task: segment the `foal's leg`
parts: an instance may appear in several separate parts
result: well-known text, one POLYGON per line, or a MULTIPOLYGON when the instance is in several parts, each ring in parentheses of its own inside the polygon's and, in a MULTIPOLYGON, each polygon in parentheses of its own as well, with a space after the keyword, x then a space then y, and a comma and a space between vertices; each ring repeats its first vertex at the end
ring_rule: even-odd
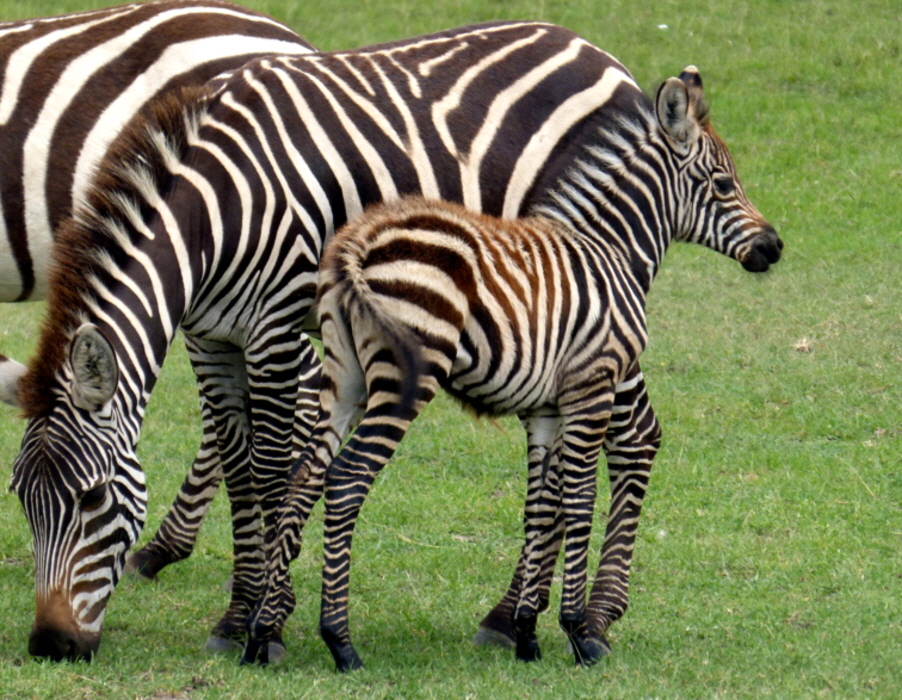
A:
POLYGON ((631 369, 626 379, 618 386, 610 424, 606 434, 604 447, 607 457, 611 489, 611 500, 604 544, 597 574, 589 599, 588 614, 593 633, 603 639, 607 628, 627 610, 630 567, 643 498, 646 492, 653 460, 661 443, 661 430, 649 401, 643 376, 637 362, 631 369))
POLYGON ((527 434, 529 466, 524 521, 525 540, 513 579, 503 598, 482 621, 474 642, 478 644, 499 644, 517 649, 517 657, 522 660, 537 660, 540 655, 534 632, 536 616, 547 609, 552 578, 563 535, 563 522, 560 500, 559 464, 561 441, 561 419, 556 416, 532 416, 521 419, 527 434), (533 567, 526 580, 534 580, 533 590, 528 592, 521 591, 529 559, 533 567), (519 636, 515 625, 515 613, 519 607, 524 620, 519 636), (532 612, 532 621, 527 623, 528 611, 532 612))
POLYGON ((433 398, 439 387, 439 380, 433 376, 419 377, 416 402, 406 404, 392 399, 392 380, 378 376, 379 392, 374 392, 372 379, 368 377, 370 399, 365 413, 355 433, 329 466, 325 480, 324 557, 320 633, 333 656, 338 671, 347 671, 362 667, 362 662, 351 641, 348 625, 348 593, 350 574, 352 536, 359 512, 376 476, 390 459, 413 420, 433 398))
POLYGON ((597 464, 610 417, 614 394, 613 387, 609 388, 595 384, 591 386, 581 385, 569 393, 574 396, 574 408, 563 405, 564 429, 561 456, 561 472, 562 478, 561 499, 565 528, 563 588, 559 621, 573 648, 577 664, 591 665, 606 653, 606 646, 589 625, 586 604, 586 583, 588 548, 597 488, 596 484, 597 464))
MULTIPOLYGON (((366 400, 366 389, 362 370, 355 361, 339 362, 335 353, 327 349, 324 360, 320 394, 320 413, 309 442, 292 468, 285 498, 279 510, 275 535, 267 556, 266 578, 262 596, 248 618, 248 640, 241 663, 265 665, 270 662, 268 640, 280 639, 284 622, 295 608, 295 599, 290 580, 289 565, 299 555, 303 529, 314 506, 322 494, 325 473, 345 438, 358 423, 366 400)), ((346 333, 342 338, 345 343, 351 343, 350 337, 346 333)))

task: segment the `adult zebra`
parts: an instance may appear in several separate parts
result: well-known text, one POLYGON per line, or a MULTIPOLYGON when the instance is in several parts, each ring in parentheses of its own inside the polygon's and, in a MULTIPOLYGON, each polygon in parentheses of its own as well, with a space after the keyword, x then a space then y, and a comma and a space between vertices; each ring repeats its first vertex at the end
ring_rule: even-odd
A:
POLYGON ((230 446, 223 468, 239 533, 231 605, 212 635, 226 639, 243 637, 248 613, 263 591, 263 521, 273 521, 291 459, 290 442, 303 320, 313 301, 320 250, 335 228, 368 204, 413 191, 459 201, 471 209, 513 217, 536 203, 598 138, 599 126, 642 117, 648 102, 625 69, 606 53, 561 27, 527 22, 480 25, 355 51, 255 61, 212 92, 157 102, 146 126, 131 129, 106 164, 86 207, 61 233, 58 265, 39 351, 20 392, 29 420, 13 479, 36 539, 38 614, 29 645, 33 653, 58 657, 88 657, 98 648, 104 608, 145 514, 143 476, 134 454, 144 408, 172 336, 179 325, 197 349, 194 368, 212 384, 210 406, 220 444, 230 446))
MULTIPOLYGON (((61 16, 0 23, 0 150, 3 154, 3 167, 0 171, 0 302, 33 301, 45 298, 53 231, 84 197, 94 171, 113 139, 157 95, 191 85, 202 85, 224 71, 235 69, 256 56, 306 53, 314 48, 288 27, 264 15, 221 0, 156 0, 61 16)), ((221 471, 211 420, 204 407, 204 437, 187 487, 182 490, 171 513, 145 554, 144 567, 150 577, 165 565, 188 555, 221 471)), ((26 368, 0 354, 0 401, 16 404, 15 383, 26 368)), ((298 439, 307 432, 314 404, 310 395, 299 397, 298 439)), ((305 382, 316 387, 318 363, 312 353, 305 359, 305 382)))
POLYGON ((538 613, 547 606, 548 562, 564 541, 564 572, 560 619, 579 664, 592 664, 610 649, 604 632, 626 611, 631 556, 652 460, 660 443, 660 429, 648 400, 638 362, 647 341, 644 301, 669 245, 674 240, 697 242, 741 261, 748 271, 763 271, 779 259, 783 242, 744 194, 727 149, 711 127, 698 72, 693 66, 660 86, 655 105, 629 120, 608 123, 559 182, 530 208, 531 217, 510 222, 470 212, 458 205, 413 198, 374 207, 342 228, 324 251, 317 300, 324 352, 320 418, 294 472, 272 552, 268 593, 252 616, 245 661, 259 660, 257 645, 290 607, 283 598, 289 561, 298 554, 301 530, 325 483, 324 562, 320 630, 340 672, 361 667, 347 627, 353 528, 369 489, 418 414, 442 387, 480 414, 517 414, 528 432, 531 490, 526 511, 526 540, 519 565, 512 617, 517 658, 529 661, 541 658, 535 632, 538 613), (596 466, 603 448, 608 462, 613 497, 598 574, 586 606, 588 545, 596 491, 596 466))

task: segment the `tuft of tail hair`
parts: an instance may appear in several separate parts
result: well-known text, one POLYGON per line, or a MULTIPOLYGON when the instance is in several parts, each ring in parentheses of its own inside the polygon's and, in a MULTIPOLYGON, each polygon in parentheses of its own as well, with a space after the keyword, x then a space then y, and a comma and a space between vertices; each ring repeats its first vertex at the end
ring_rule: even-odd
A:
POLYGON ((350 270, 346 260, 341 271, 343 279, 341 283, 341 309, 353 341, 356 325, 370 326, 376 334, 383 339, 390 348, 399 373, 398 400, 399 409, 408 417, 418 399, 426 397, 421 397, 419 380, 426 370, 426 362, 423 353, 423 339, 408 327, 398 324, 389 312, 385 301, 373 291, 357 266, 353 264, 350 270))

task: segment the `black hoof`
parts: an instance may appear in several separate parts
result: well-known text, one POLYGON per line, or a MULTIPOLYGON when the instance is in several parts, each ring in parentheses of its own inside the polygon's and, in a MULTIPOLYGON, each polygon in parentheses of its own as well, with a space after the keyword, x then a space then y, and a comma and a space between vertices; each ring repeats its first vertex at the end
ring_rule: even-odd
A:
POLYGON ((363 663, 362 661, 350 643, 331 644, 327 644, 335 662, 336 667, 336 671, 343 673, 356 670, 363 668, 363 663))
POLYGON ((131 576, 139 580, 152 581, 157 582, 157 573, 166 565, 156 561, 148 554, 141 550, 128 554, 123 571, 123 576, 131 576))
POLYGON ((528 662, 533 662, 541 660, 542 656, 539 646, 536 640, 532 640, 532 642, 528 644, 518 644, 516 651, 516 658, 521 661, 528 662))
POLYGON ((535 632, 537 620, 536 615, 522 615, 520 618, 515 620, 514 625, 516 636, 516 658, 521 661, 530 662, 541 660, 541 654, 535 632))
POLYGON ((248 640, 242 657, 240 663, 241 666, 249 665, 266 666, 269 664, 269 645, 261 643, 255 640, 248 640))
POLYGON ((570 639, 572 651, 573 651, 576 665, 587 666, 591 666, 598 662, 602 657, 610 654, 610 646, 606 639, 602 636, 600 639, 587 636, 578 636, 574 635, 570 639))

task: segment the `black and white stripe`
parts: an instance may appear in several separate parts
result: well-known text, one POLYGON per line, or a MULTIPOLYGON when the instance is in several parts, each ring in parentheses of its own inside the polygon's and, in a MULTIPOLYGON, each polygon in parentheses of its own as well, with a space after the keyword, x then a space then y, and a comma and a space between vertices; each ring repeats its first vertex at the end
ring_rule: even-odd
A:
POLYGON ((415 198, 377 206, 351 222, 328 244, 321 263, 318 305, 324 352, 320 418, 294 472, 270 562, 268 592, 252 616, 245 661, 267 661, 257 646, 289 607, 283 599, 288 563, 296 554, 311 504, 325 486, 325 521, 321 632, 341 672, 362 666, 348 632, 348 596, 353 528, 369 489, 417 415, 442 387, 481 414, 518 414, 527 432, 529 463, 526 539, 511 590, 482 626, 507 638, 512 625, 517 658, 529 661, 541 658, 535 632, 537 614, 547 606, 549 582, 559 548, 564 547, 564 575, 560 619, 579 664, 591 664, 609 650, 605 630, 627 610, 630 565, 641 507, 660 434, 638 364, 646 343, 645 298, 668 245, 675 240, 696 241, 741 261, 748 270, 763 271, 779 259, 782 245, 772 228, 745 197, 726 148, 710 127, 698 72, 692 67, 662 85, 655 105, 597 129, 595 143, 585 144, 567 173, 532 207, 533 218, 508 221, 471 212, 458 205, 415 198), (596 465, 603 448, 608 462, 612 499, 598 574, 587 601, 588 544, 596 495, 596 465))
POLYGON ((220 0, 157 0, 74 14, 0 24, 0 150, 4 155, 4 166, 0 171, 2 217, 0 221, 0 301, 38 300, 45 297, 53 231, 84 197, 94 171, 113 140, 156 94, 183 86, 201 84, 262 54, 304 54, 313 48, 285 25, 258 13, 220 0))
MULTIPOLYGON (((301 329, 317 288, 319 255, 334 229, 372 203, 413 192, 459 201, 468 207, 499 215, 515 215, 534 207, 599 137, 598 127, 645 116, 648 103, 625 69, 610 56, 567 30, 537 23, 495 23, 355 51, 255 61, 212 90, 154 102, 146 125, 132 128, 105 166, 83 212, 60 234, 58 279, 52 281, 45 335, 20 392, 30 418, 14 477, 30 522, 52 514, 34 504, 70 483, 76 507, 52 511, 56 535, 84 543, 92 518, 83 498, 102 489, 124 522, 116 527, 130 543, 144 516, 143 478, 132 456, 147 400, 176 328, 184 330, 195 370, 202 379, 233 511, 235 562, 232 601, 212 636, 221 640, 242 639, 248 613, 263 591, 263 521, 272 524, 289 469, 298 377, 309 346, 301 329), (74 454, 60 461, 46 435, 59 435, 74 454)), ((69 634, 85 620, 99 620, 123 560, 112 548, 88 567, 75 556, 58 570, 90 569, 91 584, 77 613, 71 612, 78 579, 57 580, 57 609, 70 611, 70 619, 41 631, 48 638, 69 634)), ((64 656, 90 656, 100 639, 98 635, 70 645, 64 656)), ((41 549, 48 560, 67 556, 58 538, 41 549)), ((31 637, 36 654, 52 647, 31 637)), ((290 600, 288 580, 277 597, 290 600)))

